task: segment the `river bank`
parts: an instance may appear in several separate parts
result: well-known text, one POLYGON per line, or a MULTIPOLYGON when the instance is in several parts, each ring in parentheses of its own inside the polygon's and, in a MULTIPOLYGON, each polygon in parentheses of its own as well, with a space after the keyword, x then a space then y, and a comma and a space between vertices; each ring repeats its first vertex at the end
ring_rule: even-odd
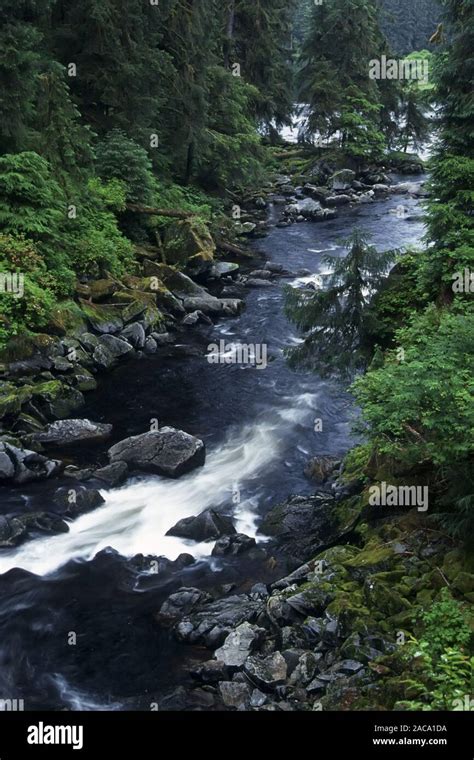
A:
MULTIPOLYGON (((396 637, 397 615, 415 605, 418 594, 436 592, 436 571, 418 556, 426 547, 426 529, 420 524, 413 532, 409 515, 395 528, 391 516, 375 527, 360 519, 365 462, 344 484, 336 482, 330 465, 326 484, 312 482, 303 474, 310 458, 326 458, 335 467, 353 443, 349 431, 353 409, 343 387, 287 368, 282 349, 298 338, 282 314, 283 283, 319 276, 321 252, 343 253, 340 241, 356 223, 371 233, 378 248, 416 245, 423 232, 422 222, 403 219, 396 212, 401 199, 391 195, 380 201, 342 209, 332 221, 273 226, 268 237, 258 243, 267 260, 293 272, 293 276, 245 289, 246 309, 230 320, 180 331, 177 345, 118 367, 90 393, 82 414, 100 424, 113 424, 113 436, 93 450, 74 455, 74 466, 83 470, 107 463, 104 452, 116 440, 141 433, 153 418, 203 439, 208 452, 206 465, 176 482, 148 476, 132 477, 122 489, 105 490, 91 478, 85 485, 99 487, 106 503, 70 524, 68 534, 36 539, 0 555, 2 575, 2 637, 7 683, 18 683, 29 708, 109 709, 189 709, 311 709, 328 696, 323 709, 341 709, 342 697, 320 686, 350 678, 361 681, 357 697, 379 677, 368 664, 376 655, 391 654, 396 637), (238 536, 215 544, 165 535, 178 521, 212 508, 232 518, 238 536), (265 371, 237 364, 210 364, 206 358, 209 345, 222 339, 231 344, 268 343, 270 360, 265 371), (227 653, 218 653, 212 666, 202 664, 244 623, 261 628, 238 630, 242 663, 229 665, 227 653), (314 600, 315 569, 321 573, 322 585, 314 600), (347 639, 355 634, 363 639, 351 651, 347 639), (401 598, 388 609, 397 581, 401 598), (11 619, 12 604, 28 612, 11 619), (76 633, 76 645, 66 643, 69 632, 76 633), (322 430, 315 432, 315 418, 323 421, 322 430), (295 578, 280 580, 296 570, 295 578), (306 689, 320 675, 319 682, 306 689)), ((26 508, 45 509, 62 480, 31 485, 26 508)), ((25 500, 9 490, 6 504, 25 510, 25 500)), ((418 217, 418 200, 408 197, 404 202, 418 217)), ((434 555, 452 547, 439 540, 434 555)), ((455 579, 461 570, 454 562, 449 572, 455 579)))

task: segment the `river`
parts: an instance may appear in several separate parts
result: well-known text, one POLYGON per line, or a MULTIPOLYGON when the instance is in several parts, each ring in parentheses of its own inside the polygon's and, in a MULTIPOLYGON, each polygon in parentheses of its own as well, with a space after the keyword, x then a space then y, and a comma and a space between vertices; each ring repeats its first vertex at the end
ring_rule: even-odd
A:
MULTIPOLYGON (((272 287, 249 289, 242 316, 190 332, 183 345, 162 354, 126 364, 103 379, 98 390, 89 395, 82 417, 114 423, 114 441, 149 430, 152 419, 179 428, 204 439, 208 451, 206 466, 175 482, 151 476, 130 479, 124 487, 103 493, 107 503, 71 523, 69 533, 35 539, 0 556, 0 699, 25 699, 25 709, 149 709, 153 701, 184 680, 189 648, 175 644, 168 631, 160 629, 152 618, 164 598, 180 585, 209 587, 218 583, 240 583, 232 564, 210 557, 212 544, 194 544, 164 535, 178 520, 211 506, 232 508, 237 530, 265 541, 257 532, 262 513, 292 493, 310 493, 313 488, 302 472, 308 460, 315 455, 343 455, 352 444, 351 421, 355 412, 351 398, 341 384, 288 368, 282 350, 299 339, 283 314, 284 285, 299 278, 277 279, 272 287), (211 364, 206 360, 207 346, 222 339, 227 343, 268 345, 268 367, 211 364), (135 555, 163 556, 175 561, 182 553, 193 554, 195 563, 165 563, 159 573, 150 572, 150 561, 135 555), (315 430, 315 419, 322 420, 322 431, 315 430)), ((425 231, 422 221, 407 221, 392 212, 402 203, 413 216, 421 214, 418 201, 394 195, 387 200, 343 210, 335 220, 317 224, 303 223, 286 228, 271 227, 269 235, 255 246, 270 260, 292 271, 309 270, 313 276, 323 271, 322 254, 343 255, 341 243, 356 226, 371 235, 371 242, 381 250, 418 245, 425 231)), ((49 509, 58 482, 38 485, 23 494, 5 493, 7 509, 49 509)), ((103 449, 83 454, 86 460, 104 459, 103 449)), ((259 568, 248 568, 248 577, 258 581, 259 568)), ((403 176, 395 181, 419 179, 403 176)))

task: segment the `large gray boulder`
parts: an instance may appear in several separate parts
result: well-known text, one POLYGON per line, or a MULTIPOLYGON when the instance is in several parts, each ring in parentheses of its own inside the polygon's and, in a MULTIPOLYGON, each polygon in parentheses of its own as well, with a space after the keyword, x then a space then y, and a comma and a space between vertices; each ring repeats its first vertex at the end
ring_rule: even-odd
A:
POLYGON ((355 172, 349 169, 343 169, 334 173, 328 180, 328 184, 333 190, 340 191, 346 190, 350 187, 356 176, 355 172))
POLYGON ((81 443, 99 443, 105 441, 110 437, 113 427, 111 424, 96 423, 86 419, 65 419, 48 424, 44 430, 33 434, 30 440, 39 443, 56 446, 66 446, 81 443))
POLYGON ((120 333, 120 338, 126 341, 136 349, 140 350, 144 348, 146 339, 146 335, 145 330, 142 324, 138 322, 131 323, 120 333))
POLYGON ((229 535, 237 533, 231 519, 225 515, 221 515, 212 509, 207 509, 199 515, 182 519, 168 531, 166 535, 174 536, 197 541, 203 541, 216 539, 224 535, 229 535))
POLYGON ((172 478, 177 478, 197 467, 205 465, 205 446, 202 440, 172 427, 165 427, 158 431, 150 432, 128 438, 114 445, 108 452, 110 462, 113 463, 121 461, 133 468, 172 478))

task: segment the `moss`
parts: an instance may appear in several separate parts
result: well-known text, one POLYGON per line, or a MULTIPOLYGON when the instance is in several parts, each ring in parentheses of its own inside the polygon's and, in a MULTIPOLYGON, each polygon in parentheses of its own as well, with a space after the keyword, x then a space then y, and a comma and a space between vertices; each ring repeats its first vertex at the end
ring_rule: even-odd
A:
POLYGON ((374 568, 385 563, 388 559, 393 558, 393 550, 389 547, 383 545, 375 538, 368 542, 368 543, 354 558, 349 560, 344 563, 346 567, 357 569, 367 569, 374 568))
POLYGON ((49 332, 55 335, 62 336, 66 335, 71 336, 77 336, 85 332, 87 328, 86 320, 83 312, 77 303, 73 301, 67 301, 61 303, 56 307, 52 311, 48 327, 49 332))
POLYGON ((186 220, 173 222, 167 226, 165 233, 163 249, 166 261, 171 264, 177 264, 184 265, 194 258, 199 258, 205 261, 209 261, 213 259, 216 248, 215 244, 205 223, 197 218, 186 220))
POLYGON ((342 475, 342 480, 345 482, 350 482, 359 479, 363 479, 367 476, 365 471, 370 460, 372 452, 372 446, 369 444, 362 444, 351 449, 344 460, 344 465, 342 475))

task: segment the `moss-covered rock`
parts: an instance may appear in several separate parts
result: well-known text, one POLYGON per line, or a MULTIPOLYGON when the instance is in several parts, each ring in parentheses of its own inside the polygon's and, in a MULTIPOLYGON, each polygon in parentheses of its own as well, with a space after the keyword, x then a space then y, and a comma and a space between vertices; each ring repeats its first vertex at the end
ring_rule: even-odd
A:
POLYGON ((79 305, 73 301, 66 301, 61 303, 52 310, 48 327, 49 332, 54 335, 63 336, 76 337, 87 329, 87 321, 85 316, 79 305))
POLYGON ((84 314, 91 329, 100 334, 114 334, 120 332, 124 326, 120 307, 112 305, 101 305, 91 304, 81 300, 81 307, 84 314))
POLYGON ((166 262, 170 264, 178 264, 183 266, 194 259, 199 259, 203 261, 211 261, 214 257, 216 247, 211 235, 205 223, 196 218, 192 219, 172 222, 167 226, 164 238, 163 249, 166 262))

